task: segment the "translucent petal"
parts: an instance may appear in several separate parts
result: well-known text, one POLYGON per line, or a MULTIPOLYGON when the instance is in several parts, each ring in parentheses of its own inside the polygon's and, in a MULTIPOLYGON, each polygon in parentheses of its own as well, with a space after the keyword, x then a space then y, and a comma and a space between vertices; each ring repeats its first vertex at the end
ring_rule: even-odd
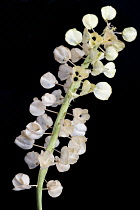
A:
POLYGON ((129 28, 125 28, 122 33, 123 39, 128 42, 131 42, 135 40, 137 36, 137 30, 136 29, 132 27, 127 27, 129 28))
POLYGON ((24 132, 22 132, 22 134, 15 139, 15 144, 21 148, 25 150, 31 149, 33 147, 34 141, 35 140, 29 139, 25 134, 24 136, 24 132))
POLYGON ((96 15, 90 14, 88 14, 84 16, 82 20, 84 26, 88 29, 92 29, 96 27, 98 23, 98 17, 96 15))
POLYGON ((91 83, 87 80, 86 79, 83 83, 82 88, 82 90, 80 94, 81 96, 84 95, 88 94, 91 87, 91 83))
POLYGON ((54 57, 57 62, 61 63, 65 63, 71 58, 71 54, 70 50, 66 47, 65 48, 62 44, 61 46, 55 48, 54 52, 52 53, 54 53, 54 57))
POLYGON ((57 107, 57 106, 62 104, 64 99, 65 98, 61 95, 62 93, 63 92, 59 89, 52 92, 52 93, 56 98, 56 100, 52 106, 53 107, 57 107))
POLYGON ((93 92, 94 92, 94 94, 98 99, 103 100, 108 100, 108 99, 110 96, 112 92, 112 89, 110 85, 106 82, 100 82, 98 83, 97 83, 95 88, 93 92))
POLYGON ((86 109, 77 108, 73 109, 74 120, 73 118, 74 125, 75 124, 85 123, 88 119, 89 121, 90 115, 88 114, 88 110, 86 109))
POLYGON ((54 162, 54 157, 52 153, 50 151, 46 150, 45 152, 41 150, 41 154, 38 156, 39 164, 40 162, 40 166, 43 170, 43 168, 47 168, 53 164, 54 162))
POLYGON ((91 37, 90 33, 89 33, 87 28, 85 28, 83 32, 82 43, 87 43, 91 38, 91 37))
POLYGON ((105 58, 109 61, 113 61, 114 60, 118 57, 118 53, 114 47, 112 46, 110 46, 106 48, 105 58))
POLYGON ((125 43, 119 40, 113 44, 113 46, 116 50, 118 52, 122 51, 125 47, 125 43))
POLYGON ((86 151, 86 144, 84 142, 79 144, 80 143, 75 142, 71 140, 70 140, 68 144, 68 147, 71 148, 75 148, 77 150, 77 154, 80 155, 84 154, 86 151))
POLYGON ((28 138, 33 139, 37 139, 41 138, 45 131, 43 130, 40 124, 35 121, 30 123, 26 126, 26 128, 25 133, 27 137, 28 135, 28 138))
POLYGON ((69 152, 68 163, 70 164, 74 164, 78 161, 79 157, 77 149, 73 148, 69 148, 68 146, 68 154, 69 152))
POLYGON ((49 89, 55 86, 55 84, 59 83, 58 82, 53 74, 49 72, 48 72, 42 76, 40 80, 41 85, 46 89, 49 89))
POLYGON ((73 132, 74 126, 73 126, 71 121, 67 119, 62 119, 60 123, 61 127, 60 128, 59 136, 62 137, 67 137, 73 132))
MULTIPOLYGON (((51 136, 47 136, 45 139, 45 142, 44 147, 46 147, 47 148, 50 142, 51 136)), ((59 146, 59 142, 60 143, 58 139, 56 141, 55 148, 59 146)))
POLYGON ((63 188, 61 184, 58 180, 52 180, 47 182, 48 194, 52 197, 58 197, 62 192, 63 188))
POLYGON ((29 189, 32 187, 28 184, 30 183, 30 179, 28 175, 22 173, 18 173, 13 179, 12 182, 14 186, 13 190, 17 191, 22 190, 29 189))
POLYGON ((33 169, 37 167, 39 164, 38 158, 39 154, 39 153, 33 151, 28 153, 27 153, 24 159, 27 164, 29 168, 29 169, 33 169))
POLYGON ((103 72, 104 67, 102 62, 101 61, 97 61, 95 62, 94 62, 92 71, 91 72, 92 75, 95 76, 96 76, 103 72))
POLYGON ((104 67, 104 71, 103 72, 105 75, 106 76, 109 78, 113 78, 114 77, 116 72, 115 65, 113 62, 108 62, 104 67))
POLYGON ((55 158, 57 170, 60 172, 65 172, 69 170, 70 168, 70 164, 63 164, 60 162, 60 158, 56 156, 55 158))
POLYGON ((86 53, 82 50, 78 48, 72 48, 71 51, 71 59, 73 63, 74 63, 80 60, 85 54, 86 53))
POLYGON ((34 98, 34 100, 31 104, 29 109, 30 113, 34 116, 39 116, 45 113, 45 108, 46 108, 42 103, 41 101, 36 98, 34 98))
POLYGON ((81 66, 74 66, 73 69, 75 73, 73 76, 74 78, 76 77, 79 79, 77 80, 82 80, 88 77, 89 77, 90 70, 82 68, 81 66))
POLYGON ((66 42, 73 46, 75 46, 82 42, 82 33, 78 31, 78 30, 74 28, 75 29, 71 29, 66 32, 65 37, 66 42))
POLYGON ((44 114, 42 115, 37 117, 36 122, 37 120, 37 124, 38 122, 44 131, 45 131, 53 125, 53 123, 52 118, 47 115, 48 114, 44 114))
POLYGON ((74 126, 74 130, 72 134, 70 135, 73 136, 84 136, 87 130, 87 126, 86 128, 85 124, 75 124, 74 126))
POLYGON ((68 78, 66 81, 65 85, 64 83, 64 88, 65 92, 67 92, 72 83, 72 78, 68 78))
POLYGON ((64 64, 62 65, 60 65, 58 73, 58 77, 59 77, 61 81, 63 81, 67 79, 72 75, 73 75, 73 72, 72 67, 68 66, 70 65, 64 64))
POLYGON ((66 165, 69 164, 68 160, 69 154, 68 147, 67 146, 63 146, 61 149, 60 161, 61 163, 66 165))
POLYGON ((56 101, 56 97, 52 94, 47 93, 41 97, 42 101, 42 104, 46 106, 52 106, 55 101, 56 101))
POLYGON ((101 13, 104 20, 111 20, 115 18, 116 14, 116 10, 111 6, 106 6, 101 8, 101 13))

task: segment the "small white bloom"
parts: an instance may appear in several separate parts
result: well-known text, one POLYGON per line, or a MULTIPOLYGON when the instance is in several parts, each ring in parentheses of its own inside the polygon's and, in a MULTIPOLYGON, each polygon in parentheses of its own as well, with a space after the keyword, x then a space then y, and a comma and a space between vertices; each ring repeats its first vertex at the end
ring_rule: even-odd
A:
POLYGON ((28 152, 25 157, 24 159, 27 164, 29 168, 29 169, 33 169, 37 167, 39 164, 38 158, 39 154, 39 153, 32 151, 33 152, 28 152))
POLYGON ((103 72, 105 75, 106 76, 109 78, 113 78, 114 77, 116 72, 115 65, 113 62, 108 62, 104 67, 104 71, 103 72))
POLYGON ((59 83, 58 82, 53 74, 49 72, 48 72, 42 76, 40 80, 41 85, 46 89, 49 89, 55 86, 55 84, 59 83))
POLYGON ((51 117, 46 114, 44 114, 42 115, 37 117, 36 122, 37 120, 37 124, 38 122, 44 131, 45 131, 53 125, 53 122, 51 117))
MULTIPOLYGON (((51 136, 47 136, 45 139, 45 142, 44 147, 46 147, 47 148, 50 142, 51 136)), ((56 141, 55 148, 59 146, 59 142, 60 143, 58 139, 56 141)))
POLYGON ((70 135, 73 136, 84 136, 87 130, 87 126, 86 128, 85 124, 81 123, 79 124, 74 124, 74 130, 72 134, 70 135))
POLYGON ((92 68, 91 74, 94 76, 96 76, 103 72, 104 66, 102 62, 100 61, 95 61, 93 65, 93 70, 92 68))
POLYGON ((69 141, 68 146, 70 148, 75 148, 77 150, 77 154, 80 155, 84 154, 86 151, 86 143, 84 143, 88 140, 83 136, 73 136, 71 140, 69 141))
POLYGON ((113 61, 114 60, 118 57, 118 53, 114 47, 112 46, 110 46, 106 48, 105 58, 109 61, 113 61))
POLYGON ((34 100, 31 104, 29 109, 30 113, 34 116, 39 116, 45 113, 45 107, 46 109, 45 104, 44 106, 40 100, 37 99, 39 98, 34 98, 34 100))
POLYGON ((64 99, 64 97, 62 95, 62 91, 59 89, 54 91, 53 90, 52 95, 54 95, 56 97, 56 101, 53 103, 52 107, 57 107, 57 106, 62 104, 64 99))
POLYGON ((22 173, 18 173, 13 179, 12 182, 14 186, 13 190, 18 191, 28 189, 30 189, 32 187, 28 184, 30 183, 30 179, 28 175, 22 173))
POLYGON ((22 131, 20 136, 18 136, 15 140, 15 144, 21 148, 25 150, 31 149, 33 146, 35 140, 31 139, 30 139, 25 135, 25 131, 22 131))
POLYGON ((65 164, 61 163, 61 159, 57 156, 55 156, 55 161, 57 169, 59 172, 65 172, 69 170, 70 168, 70 164, 65 164))
POLYGON ((115 18, 116 14, 116 10, 111 6, 106 6, 101 8, 101 12, 102 16, 105 21, 107 20, 111 20, 115 18))
POLYGON ((73 126, 71 121, 67 119, 62 119, 60 123, 61 127, 60 128, 59 136, 62 137, 67 137, 72 134, 74 127, 75 126, 73 126))
POLYGON ((137 30, 133 27, 127 27, 129 28, 125 28, 122 33, 123 39, 128 42, 131 42, 135 40, 137 36, 137 30))
POLYGON ((54 197, 54 198, 59 196, 62 192, 63 188, 61 184, 58 180, 50 180, 52 181, 48 181, 46 187, 47 185, 48 190, 48 194, 52 197, 54 197))
POLYGON ((42 153, 38 156, 39 164, 40 162, 40 166, 43 170, 43 168, 47 168, 53 164, 54 164, 54 157, 52 153, 50 151, 46 150, 45 153, 42 149, 41 152, 42 153))
POLYGON ((71 52, 68 48, 63 46, 63 45, 60 46, 55 48, 54 52, 52 53, 54 53, 54 57, 57 62, 62 63, 66 63, 70 58, 71 60, 71 52))
POLYGON ((26 128, 25 133, 27 137, 28 135, 28 138, 33 139, 38 139, 42 137, 45 131, 43 130, 40 124, 35 121, 30 123, 26 126, 26 128))
POLYGON ((56 101, 56 97, 52 94, 47 93, 41 97, 42 101, 42 104, 46 106, 52 106, 55 101, 56 101))
POLYGON ((110 96, 112 92, 112 89, 110 85, 106 82, 100 82, 98 83, 97 83, 95 88, 93 92, 94 92, 94 94, 98 99, 103 100, 108 100, 108 99, 110 96))
POLYGON ((78 31, 78 30, 74 28, 75 29, 71 29, 66 32, 65 37, 66 42, 73 46, 75 46, 82 42, 82 33, 78 31))
POLYGON ((88 119, 89 121, 90 115, 88 114, 88 110, 87 109, 75 108, 74 110, 73 108, 73 113, 74 119, 73 120, 74 124, 76 124, 85 123, 88 119))
POLYGON ((84 16, 82 20, 84 26, 88 29, 92 29, 96 27, 98 23, 98 17, 96 15, 90 14, 88 14, 84 16))
POLYGON ((82 50, 78 48, 72 48, 71 51, 71 59, 73 63, 74 63, 80 60, 85 54, 86 53, 82 50))
POLYGON ((68 163, 70 164, 74 164, 78 161, 79 157, 77 149, 68 147, 69 156, 68 159, 68 163))
POLYGON ((63 64, 59 66, 58 77, 59 77, 61 81, 63 81, 67 79, 73 75, 73 71, 72 67, 67 64, 63 64))

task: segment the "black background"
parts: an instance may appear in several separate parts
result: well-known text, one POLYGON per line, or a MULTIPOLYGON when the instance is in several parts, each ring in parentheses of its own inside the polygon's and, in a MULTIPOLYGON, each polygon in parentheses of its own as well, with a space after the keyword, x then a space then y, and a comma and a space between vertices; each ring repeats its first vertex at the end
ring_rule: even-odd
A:
MULTIPOLYGON (((91 118, 87 124, 88 130, 86 136, 88 137, 87 148, 87 152, 81 156, 78 162, 71 167, 70 171, 63 173, 58 173, 55 168, 50 168, 46 180, 55 179, 60 180, 64 188, 62 195, 54 199, 48 196, 46 190, 43 194, 43 210, 52 209, 79 209, 85 205, 87 209, 91 208, 96 209, 106 208, 110 209, 131 207, 133 210, 138 203, 139 178, 138 170, 139 166, 138 164, 139 120, 139 106, 140 102, 139 93, 139 44, 140 14, 137 0, 130 1, 128 0, 65 0, 48 0, 44 1, 22 0, 0 0, 0 85, 1 137, 0 151, 1 163, 0 171, 1 179, 1 206, 5 209, 31 209, 36 210, 35 188, 19 192, 11 191, 13 187, 11 181, 15 175, 20 172, 30 175, 31 180, 31 184, 36 184, 37 180, 38 168, 33 170, 29 170, 23 159, 27 152, 21 149, 14 144, 14 140, 29 122, 36 120, 29 112, 29 106, 32 101, 33 97, 40 97, 45 93, 45 89, 40 86, 39 79, 45 72, 50 71, 56 76, 59 64, 53 58, 53 52, 54 48, 62 44, 68 46, 64 39, 65 32, 73 27, 83 32, 82 17, 87 13, 95 14, 101 19, 96 29, 100 33, 105 26, 105 24, 101 17, 100 11, 101 7, 109 5, 113 6, 117 11, 117 16, 111 23, 121 31, 126 27, 134 26, 138 31, 138 37, 133 43, 126 43, 126 47, 115 61, 117 72, 115 77, 111 79, 101 75, 96 78, 92 78, 92 82, 107 81, 112 87, 113 93, 108 101, 101 101, 97 99, 91 94, 78 99, 72 103, 70 110, 75 107, 88 108, 91 118)), ((55 119, 55 114, 49 114, 55 119)), ((35 152, 40 150, 34 148, 35 152)))

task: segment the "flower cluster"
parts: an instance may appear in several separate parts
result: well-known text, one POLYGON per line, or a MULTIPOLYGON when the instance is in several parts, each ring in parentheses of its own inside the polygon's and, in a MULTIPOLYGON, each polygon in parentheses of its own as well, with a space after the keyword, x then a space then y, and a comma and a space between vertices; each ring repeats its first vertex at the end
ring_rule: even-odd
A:
MULTIPOLYGON (((106 24, 102 34, 98 34, 95 30, 98 23, 98 17, 93 14, 88 14, 83 17, 82 21, 85 28, 82 33, 75 28, 68 30, 65 35, 65 41, 75 48, 70 49, 62 45, 54 49, 54 59, 60 64, 58 72, 58 77, 62 82, 65 81, 63 85, 58 83, 58 81, 52 73, 48 72, 41 77, 40 82, 43 88, 48 89, 54 88, 57 85, 63 86, 66 96, 62 96, 62 90, 60 89, 55 90, 51 93, 46 93, 39 99, 35 97, 30 105, 29 110, 32 115, 36 117, 35 122, 30 122, 17 138, 15 140, 16 145, 25 150, 30 150, 34 145, 42 148, 40 153, 33 151, 28 152, 24 159, 30 170, 40 166, 40 170, 48 169, 51 166, 55 166, 59 172, 65 172, 69 170, 71 165, 75 164, 78 160, 80 155, 84 154, 86 151, 86 145, 87 139, 85 136, 87 129, 85 124, 88 119, 89 121, 90 116, 87 109, 75 108, 72 111, 73 120, 65 118, 67 110, 71 101, 78 97, 93 93, 95 97, 101 100, 108 100, 112 92, 111 86, 106 82, 98 82, 96 85, 86 78, 91 78, 102 73, 109 78, 114 78, 116 71, 116 67, 114 61, 118 56, 119 52, 125 48, 125 43, 118 39, 117 35, 121 35, 125 41, 130 42, 136 38, 137 32, 135 28, 131 27, 126 28, 121 32, 117 32, 116 29, 109 21, 115 18, 116 14, 116 10, 110 6, 106 6, 101 9, 101 14, 106 24), (59 146, 60 138, 68 138, 67 145, 62 146, 60 151, 55 148, 59 146), (49 111, 57 113, 57 117, 53 128, 52 130, 53 121, 51 117, 45 112, 49 111), (34 143, 47 134, 49 135, 45 139, 44 145, 41 146, 34 143), (55 107, 61 105, 59 113, 46 109, 49 107, 55 107), (52 129, 51 133, 46 133, 47 129, 52 129), (58 152, 60 155, 54 155, 54 152, 58 152), (106 64, 103 59, 107 60, 106 64)), ((14 186, 14 190, 18 191, 20 190, 29 189, 33 186, 39 187, 36 185, 30 185, 30 179, 28 175, 19 172, 12 181, 14 186)), ((52 197, 58 197, 61 193, 63 189, 62 184, 57 180, 51 180, 47 182, 45 190, 48 190, 48 194, 52 197)))

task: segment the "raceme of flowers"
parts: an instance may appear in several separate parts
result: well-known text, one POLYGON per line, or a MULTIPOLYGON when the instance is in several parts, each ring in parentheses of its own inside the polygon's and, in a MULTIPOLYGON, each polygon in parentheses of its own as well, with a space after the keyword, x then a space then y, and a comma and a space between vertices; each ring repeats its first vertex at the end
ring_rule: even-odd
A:
MULTIPOLYGON (((69 92, 72 101, 74 99, 90 93, 93 93, 95 97, 101 100, 108 100, 112 92, 112 88, 108 83, 104 81, 94 84, 87 79, 102 74, 109 78, 113 78, 116 73, 116 67, 114 61, 125 47, 125 43, 117 37, 120 36, 124 41, 131 42, 136 39, 137 33, 136 28, 130 27, 126 28, 121 32, 116 31, 116 28, 109 21, 114 19, 116 15, 116 10, 111 6, 106 6, 101 9, 101 14, 106 24, 106 26, 101 34, 98 34, 95 29, 99 21, 97 16, 93 14, 88 14, 83 17, 82 20, 84 27, 83 33, 74 28, 67 31, 65 35, 65 41, 72 46, 72 50, 62 45, 54 49, 54 58, 60 65, 58 71, 58 77, 60 81, 64 82, 63 87, 66 94, 69 92), (79 82, 79 86, 75 92, 70 92, 69 90, 72 84, 79 82)), ((48 107, 56 107, 65 103, 65 98, 62 94, 62 89, 56 89, 50 93, 46 93, 39 99, 35 97, 30 105, 29 110, 32 115, 36 117, 34 121, 27 124, 25 128, 15 140, 16 145, 25 150, 30 150, 33 146, 37 146, 40 138, 45 135, 48 134, 44 141, 44 145, 40 146, 41 150, 40 154, 34 151, 29 151, 24 158, 24 160, 29 168, 29 169, 33 169, 39 166, 41 169, 48 168, 54 165, 59 172, 65 172, 69 170, 71 166, 77 162, 80 156, 86 152, 86 145, 87 139, 85 136, 87 130, 86 121, 89 120, 90 116, 87 109, 74 108, 72 114, 73 116, 71 120, 66 118, 60 119, 60 127, 59 134, 55 140, 55 147, 52 151, 48 150, 51 140, 52 133, 46 133, 46 131, 52 129, 54 123, 52 119, 48 114, 48 107), (66 145, 62 147, 60 151, 55 148, 59 146, 60 138, 67 138, 66 145), (57 152, 57 155, 56 155, 52 152, 57 152)), ((13 179, 14 190, 16 191, 28 189, 37 185, 30 185, 30 179, 28 175, 19 172, 13 179)), ((46 181, 46 189, 51 197, 58 197, 61 193, 63 189, 61 183, 57 180, 46 181)), ((47 72, 40 79, 41 86, 46 89, 50 89, 60 84, 56 78, 51 72, 47 72)))

